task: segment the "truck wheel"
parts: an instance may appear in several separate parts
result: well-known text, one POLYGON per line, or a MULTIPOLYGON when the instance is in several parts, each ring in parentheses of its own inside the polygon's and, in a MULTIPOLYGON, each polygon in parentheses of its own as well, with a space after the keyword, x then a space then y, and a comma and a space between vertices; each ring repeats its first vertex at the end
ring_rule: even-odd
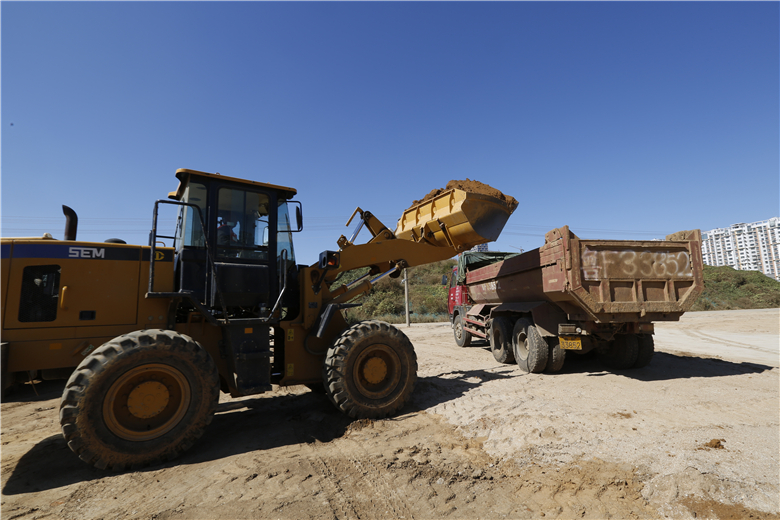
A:
POLYGON ((555 373, 560 371, 563 367, 565 360, 566 351, 560 348, 560 342, 558 337, 547 338, 548 346, 548 357, 545 371, 549 373, 555 373))
POLYGON ((382 418, 393 414, 401 409, 411 394, 417 379, 417 361, 413 346, 405 334, 390 324, 379 321, 365 321, 352 326, 343 333, 328 350, 323 367, 323 378, 327 396, 339 410, 354 418, 382 418))
POLYGON ((453 323, 453 330, 456 344, 460 347, 466 347, 470 345, 472 337, 470 333, 466 332, 463 327, 463 322, 462 318, 460 314, 455 316, 453 323))
POLYGON ((548 357, 548 345, 539 333, 534 324, 526 319, 522 318, 515 323, 512 335, 512 340, 515 358, 519 367, 525 371, 531 373, 538 373, 543 371, 547 365, 548 357))
POLYGON ((60 404, 60 421, 63 434, 70 448, 84 461, 100 469, 108 468, 119 471, 129 467, 137 467, 172 459, 190 447, 201 435, 212 419, 219 398, 219 377, 211 356, 197 343, 187 336, 165 330, 143 330, 116 338, 103 345, 83 360, 68 380, 60 404))
POLYGON ((647 366, 652 360, 654 353, 654 339, 652 335, 648 334, 637 335, 638 343, 638 353, 637 358, 633 365, 633 368, 641 368, 647 366))
POLYGON ((600 356, 604 364, 610 368, 619 370, 632 368, 638 357, 638 342, 636 334, 618 334, 612 342, 610 342, 608 348, 600 352, 600 356))
POLYGON ((507 317, 499 316, 491 320, 490 347, 494 357, 499 363, 510 364, 515 362, 515 358, 512 345, 512 323, 507 317))

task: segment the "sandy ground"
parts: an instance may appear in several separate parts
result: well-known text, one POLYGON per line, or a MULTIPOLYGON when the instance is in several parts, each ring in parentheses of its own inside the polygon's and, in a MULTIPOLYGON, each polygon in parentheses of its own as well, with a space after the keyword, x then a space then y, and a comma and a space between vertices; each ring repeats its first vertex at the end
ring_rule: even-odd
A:
POLYGON ((560 374, 528 375, 512 365, 498 365, 484 344, 458 349, 448 324, 401 326, 416 346, 420 376, 413 399, 398 417, 380 421, 351 421, 333 409, 324 397, 301 387, 286 388, 254 398, 233 399, 223 396, 215 419, 200 442, 182 457, 165 465, 120 475, 89 468, 68 450, 59 432, 57 413, 63 383, 47 382, 21 388, 2 404, 2 519, 65 518, 314 518, 779 518, 780 504, 780 368, 780 314, 779 310, 688 313, 679 323, 657 324, 656 356, 647 368, 621 372, 606 371, 592 356, 571 356, 560 374))

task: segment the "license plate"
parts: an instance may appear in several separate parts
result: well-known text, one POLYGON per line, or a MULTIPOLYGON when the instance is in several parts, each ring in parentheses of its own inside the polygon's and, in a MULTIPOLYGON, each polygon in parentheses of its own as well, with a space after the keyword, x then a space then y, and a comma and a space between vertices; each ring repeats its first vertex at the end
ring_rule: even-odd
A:
POLYGON ((582 342, 580 337, 560 337, 559 340, 560 348, 566 350, 582 350, 582 342))

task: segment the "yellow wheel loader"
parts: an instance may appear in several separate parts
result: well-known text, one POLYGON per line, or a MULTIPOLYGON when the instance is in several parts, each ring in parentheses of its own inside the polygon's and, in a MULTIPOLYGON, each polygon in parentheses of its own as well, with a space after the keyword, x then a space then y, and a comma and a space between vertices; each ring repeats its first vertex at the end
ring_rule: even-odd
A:
POLYGON ((76 241, 77 215, 67 207, 65 237, 2 239, 2 365, 4 386, 33 374, 45 378, 69 377, 60 404, 60 423, 69 447, 89 465, 120 470, 171 459, 191 446, 211 421, 221 390, 235 397, 267 392, 275 385, 318 385, 336 407, 353 418, 381 418, 398 412, 410 396, 416 380, 417 359, 412 344, 399 329, 374 320, 348 326, 341 312, 382 277, 398 275, 401 269, 446 259, 475 245, 495 240, 515 207, 502 198, 456 189, 447 190, 405 210, 394 233, 369 212, 356 208, 357 228, 351 238, 339 237, 339 250, 321 252, 318 263, 308 266, 295 264, 292 235, 303 228, 302 204, 293 200, 296 189, 180 168, 178 189, 155 203, 149 246, 129 245, 116 238, 101 243, 76 241), (176 230, 157 230, 159 207, 165 204, 179 206, 176 230), (337 283, 339 273, 369 266, 369 274, 349 285, 337 283), (372 237, 364 244, 354 244, 361 227, 367 228, 372 237))

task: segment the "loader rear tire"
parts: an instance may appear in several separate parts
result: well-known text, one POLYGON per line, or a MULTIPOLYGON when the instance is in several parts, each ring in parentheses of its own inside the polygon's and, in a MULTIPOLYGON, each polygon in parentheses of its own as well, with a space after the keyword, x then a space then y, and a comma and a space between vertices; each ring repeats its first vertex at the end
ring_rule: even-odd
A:
POLYGON ((323 379, 328 397, 337 408, 351 417, 377 419, 394 414, 402 408, 412 393, 417 377, 417 361, 413 346, 405 334, 390 324, 379 321, 365 321, 354 325, 345 331, 328 350, 323 367, 323 379))
POLYGON ((563 368, 565 360, 566 351, 560 347, 560 341, 558 337, 551 337, 547 339, 548 345, 548 358, 545 372, 552 373, 558 372, 563 368))
POLYGON ((622 370, 632 368, 637 360, 639 350, 637 336, 634 334, 618 334, 609 344, 608 348, 600 352, 600 356, 603 362, 607 367, 618 370, 622 370))
POLYGON ((514 350, 515 358, 519 367, 523 370, 530 373, 540 373, 545 369, 548 359, 548 346, 545 340, 539 333, 535 325, 525 318, 521 318, 515 323, 512 335, 512 342, 514 350))
POLYGON ((454 317, 453 324, 453 331, 455 339, 456 344, 460 347, 466 347, 470 345, 472 337, 470 333, 464 330, 462 316, 459 314, 454 317))
POLYGON ((216 367, 210 355, 190 337, 168 330, 142 330, 118 337, 100 347, 82 361, 68 380, 60 404, 60 421, 63 434, 70 448, 85 462, 98 468, 119 471, 173 459, 194 444, 212 419, 219 397, 219 379, 216 367))
POLYGON ((513 350, 512 339, 512 324, 509 318, 502 316, 498 316, 491 321, 490 347, 496 361, 506 364, 511 364, 515 362, 515 358, 513 350))
POLYGON ((654 355, 654 339, 652 335, 648 334, 637 335, 638 343, 638 353, 637 358, 631 368, 641 368, 647 366, 651 361, 654 355))

